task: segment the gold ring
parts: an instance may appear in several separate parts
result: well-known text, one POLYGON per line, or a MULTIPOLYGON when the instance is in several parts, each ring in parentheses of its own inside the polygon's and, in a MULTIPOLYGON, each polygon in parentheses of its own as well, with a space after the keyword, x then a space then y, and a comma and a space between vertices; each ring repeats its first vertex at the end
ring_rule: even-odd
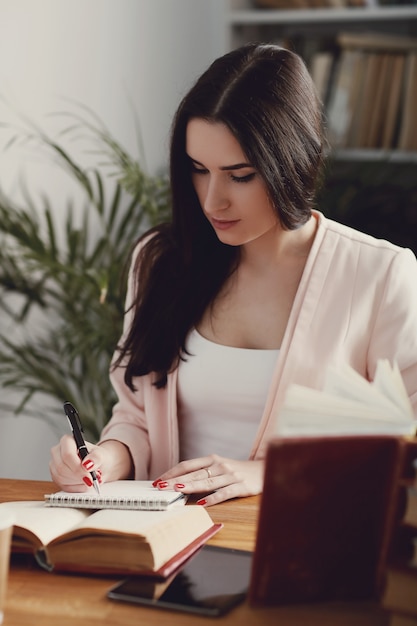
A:
POLYGON ((207 473, 209 479, 211 476, 211 471, 207 466, 205 469, 207 473))

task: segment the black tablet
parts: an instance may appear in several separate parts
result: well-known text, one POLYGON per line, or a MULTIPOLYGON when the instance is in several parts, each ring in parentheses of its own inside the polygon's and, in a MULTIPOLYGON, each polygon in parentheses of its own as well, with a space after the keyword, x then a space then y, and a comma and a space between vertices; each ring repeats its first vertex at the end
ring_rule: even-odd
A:
POLYGON ((245 599, 248 590, 251 572, 252 552, 225 548, 209 545, 205 545, 176 573, 166 580, 158 580, 142 577, 131 577, 113 587, 107 594, 110 599, 167 609, 211 616, 221 616, 245 599))

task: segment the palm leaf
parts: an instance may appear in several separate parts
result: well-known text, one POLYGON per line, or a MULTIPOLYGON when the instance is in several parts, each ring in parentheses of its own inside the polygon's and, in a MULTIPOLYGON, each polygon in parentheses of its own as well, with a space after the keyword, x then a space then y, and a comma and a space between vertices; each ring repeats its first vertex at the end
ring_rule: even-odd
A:
POLYGON ((83 419, 84 427, 88 437, 95 439, 111 414, 111 407, 115 400, 108 378, 109 363, 122 329, 125 293, 124 277, 129 252, 137 238, 148 226, 166 218, 169 213, 168 186, 166 176, 150 177, 111 135, 97 117, 90 112, 90 120, 76 113, 71 124, 60 137, 71 138, 83 131, 82 140, 89 138, 101 159, 105 156, 105 164, 83 167, 62 144, 31 124, 8 145, 29 144, 43 147, 53 157, 57 167, 65 169, 83 192, 83 203, 76 223, 72 198, 67 199, 64 215, 57 215, 49 199, 47 189, 35 202, 29 188, 22 188, 24 206, 19 206, 0 193, 0 313, 10 322, 0 327, 0 384, 19 394, 14 409, 16 413, 29 414, 31 401, 34 396, 46 397, 44 418, 52 423, 62 419, 62 404, 66 399, 75 403, 83 419), (18 338, 10 337, 8 331, 11 323, 19 329, 18 338))

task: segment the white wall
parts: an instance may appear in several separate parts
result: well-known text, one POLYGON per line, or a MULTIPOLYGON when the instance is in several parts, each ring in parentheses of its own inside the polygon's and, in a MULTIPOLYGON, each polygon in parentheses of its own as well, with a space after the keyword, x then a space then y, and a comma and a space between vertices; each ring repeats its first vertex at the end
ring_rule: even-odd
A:
MULTIPOLYGON (((201 71, 217 56, 226 50, 222 15, 228 0, 0 0, 0 123, 17 123, 15 108, 53 134, 63 123, 48 114, 68 109, 68 98, 91 108, 103 121, 115 136, 134 156, 138 154, 133 124, 133 109, 139 118, 147 168, 152 173, 166 165, 168 133, 172 116, 181 97, 201 71)), ((13 417, 3 412, 0 416, 0 477, 48 478, 49 448, 66 429, 66 420, 55 431, 38 418, 13 417)), ((43 191, 56 202, 57 212, 62 201, 74 192, 68 179, 57 175, 56 168, 24 147, 3 150, 13 132, 0 127, 0 187, 8 194, 18 199, 22 176, 27 182, 32 192, 43 191)), ((2 399, 7 398, 6 391, 2 390, 2 399)))

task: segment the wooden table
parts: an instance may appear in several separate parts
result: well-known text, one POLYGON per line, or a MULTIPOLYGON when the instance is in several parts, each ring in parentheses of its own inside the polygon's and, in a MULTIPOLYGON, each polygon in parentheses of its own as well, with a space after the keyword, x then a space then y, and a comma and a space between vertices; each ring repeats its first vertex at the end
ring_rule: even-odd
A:
MULTIPOLYGON (((211 624, 253 626, 388 626, 388 616, 376 606, 365 604, 338 604, 265 608, 252 608, 245 602, 220 619, 202 617, 119 603, 106 599, 106 591, 121 579, 55 574, 46 572, 38 567, 32 560, 12 557, 5 611, 4 626, 73 626, 83 624, 90 626, 172 626, 207 626, 211 624)), ((219 504, 208 509, 213 521, 224 522, 224 528, 209 542, 215 545, 254 550, 259 498, 251 497, 219 504)), ((0 479, 0 501, 29 500, 43 499, 43 494, 58 490, 55 485, 47 482, 0 479)))

